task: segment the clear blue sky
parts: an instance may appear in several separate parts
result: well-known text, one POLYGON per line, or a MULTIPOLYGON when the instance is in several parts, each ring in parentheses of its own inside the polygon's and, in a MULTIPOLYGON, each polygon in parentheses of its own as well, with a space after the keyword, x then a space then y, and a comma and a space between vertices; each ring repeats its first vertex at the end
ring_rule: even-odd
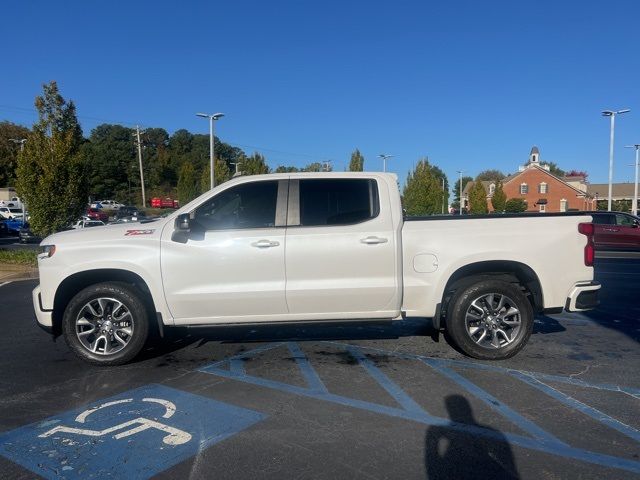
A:
POLYGON ((542 160, 554 161, 565 169, 586 169, 592 183, 607 182, 609 122, 599 114, 602 109, 633 109, 617 121, 615 181, 633 181, 633 152, 622 145, 640 142, 640 2, 630 1, 367 1, 315 1, 136 2, 38 1, 11 2, 2 6, 0 97, 0 118, 30 125, 34 119, 33 100, 45 81, 58 80, 63 96, 75 100, 85 133, 104 121, 207 133, 207 122, 194 116, 198 111, 227 113, 215 131, 224 141, 265 154, 271 167, 281 164, 302 166, 313 161, 333 160, 336 169, 343 170, 356 146, 366 155, 365 170, 381 170, 378 153, 394 154, 388 166, 404 180, 416 159, 427 156, 454 180, 460 168, 472 176, 489 167, 511 172, 526 161, 531 145, 539 145, 542 160))

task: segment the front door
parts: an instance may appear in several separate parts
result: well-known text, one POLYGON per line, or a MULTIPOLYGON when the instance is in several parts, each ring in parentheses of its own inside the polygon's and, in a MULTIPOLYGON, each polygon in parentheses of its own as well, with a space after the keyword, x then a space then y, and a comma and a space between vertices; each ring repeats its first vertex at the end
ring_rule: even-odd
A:
POLYGON ((287 180, 265 180, 237 184, 214 195, 191 212, 190 233, 184 234, 168 224, 162 234, 161 257, 162 277, 166 301, 177 324, 194 324, 254 321, 263 316, 283 315, 287 313, 285 294, 285 219, 287 188, 287 180))
POLYGON ((397 315, 400 303, 398 282, 399 274, 397 244, 389 202, 389 191, 379 195, 378 188, 387 188, 386 184, 365 178, 291 179, 286 257, 287 302, 290 313, 306 318, 386 318, 397 315))

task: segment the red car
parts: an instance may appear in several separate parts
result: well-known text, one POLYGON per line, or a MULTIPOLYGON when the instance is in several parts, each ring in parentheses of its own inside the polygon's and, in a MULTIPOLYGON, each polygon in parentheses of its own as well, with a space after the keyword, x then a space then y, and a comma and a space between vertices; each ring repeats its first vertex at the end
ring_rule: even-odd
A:
POLYGON ((95 220, 99 220, 105 223, 106 224, 107 223, 109 219, 108 215, 101 210, 96 208, 89 207, 87 210, 86 214, 90 219, 95 220))
POLYGON ((626 213, 618 212, 586 212, 593 216, 593 222, 595 226, 594 242, 596 249, 605 250, 640 250, 640 218, 626 213))

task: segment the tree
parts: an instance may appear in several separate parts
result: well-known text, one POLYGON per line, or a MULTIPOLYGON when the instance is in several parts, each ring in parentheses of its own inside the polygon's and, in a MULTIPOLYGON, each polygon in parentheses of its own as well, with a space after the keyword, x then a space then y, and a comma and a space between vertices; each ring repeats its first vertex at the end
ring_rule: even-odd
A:
POLYGON ((481 181, 476 180, 473 184, 469 192, 469 204, 470 212, 474 214, 484 214, 488 213, 487 194, 485 189, 481 181))
POLYGON ((15 179, 15 172, 17 164, 17 160, 21 145, 15 141, 26 139, 30 132, 28 128, 6 121, 0 122, 0 186, 5 187, 12 186, 15 179))
POLYGON ((275 173, 288 173, 299 172, 298 168, 294 166, 283 166, 281 165, 276 168, 275 173))
MULTIPOLYGON (((224 160, 216 158, 214 175, 215 179, 215 186, 219 185, 227 181, 231 178, 231 173, 229 168, 224 160)), ((208 163, 203 170, 200 179, 200 192, 206 192, 211 189, 210 178, 210 167, 208 163)))
POLYGON ((197 197, 200 193, 196 171, 193 165, 186 161, 181 167, 179 173, 177 187, 178 199, 181 205, 185 204, 197 197))
POLYGON ((239 159, 240 163, 240 171, 245 175, 251 175, 266 174, 270 173, 270 169, 266 163, 266 160, 264 156, 256 152, 249 157, 243 157, 239 159))
POLYGON ((497 182, 505 178, 505 174, 498 170, 494 169, 488 169, 480 172, 476 178, 476 181, 493 181, 497 182))
POLYGON ((553 175, 557 177, 561 178, 565 176, 565 173, 556 163, 552 162, 542 162, 541 165, 547 165, 549 168, 549 172, 553 175))
POLYGON ((519 213, 527 211, 527 204, 525 200, 520 198, 513 198, 506 201, 505 206, 505 212, 510 213, 519 213))
POLYGON ((506 196, 504 192, 502 182, 498 181, 495 188, 494 192, 491 198, 492 207, 495 212, 502 212, 505 210, 506 196))
POLYGON ((82 132, 77 120, 75 106, 72 100, 68 102, 60 95, 56 81, 43 85, 43 96, 36 96, 35 103, 38 114, 38 121, 34 124, 32 132, 28 135, 24 150, 18 158, 16 189, 26 202, 31 215, 30 224, 32 229, 36 234, 44 236, 65 228, 85 210, 88 191, 85 160, 81 147, 83 141, 82 132))
POLYGON ((319 172, 323 171, 323 165, 319 162, 313 162, 302 169, 302 171, 309 172, 319 172))
POLYGON ((126 197, 127 204, 141 201, 141 191, 139 168, 136 150, 133 139, 134 130, 119 125, 101 124, 92 130, 89 140, 83 147, 84 154, 86 158, 89 187, 89 192, 95 199, 110 198, 123 202, 126 197))
POLYGON ((443 205, 443 196, 442 185, 433 168, 427 159, 422 159, 417 164, 413 172, 409 173, 403 192, 403 206, 409 216, 414 216, 427 215, 441 213, 443 205))
POLYGON ((357 148, 352 154, 349 166, 349 171, 354 172, 362 172, 364 167, 364 158, 357 148))
POLYGON ((565 172, 565 176, 568 177, 582 177, 586 180, 587 180, 589 175, 586 171, 578 170, 573 169, 569 171, 565 172))

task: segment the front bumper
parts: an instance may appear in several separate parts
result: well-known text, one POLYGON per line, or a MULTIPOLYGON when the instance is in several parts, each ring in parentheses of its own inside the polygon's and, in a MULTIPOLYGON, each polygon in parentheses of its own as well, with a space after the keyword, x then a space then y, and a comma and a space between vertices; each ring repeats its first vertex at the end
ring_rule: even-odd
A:
POLYGON ((577 312, 589 310, 595 308, 599 305, 598 292, 601 287, 601 283, 594 281, 589 282, 582 282, 574 285, 567 298, 565 306, 565 310, 571 312, 577 312))
POLYGON ((32 298, 36 320, 39 327, 51 334, 53 333, 53 311, 49 310, 44 310, 42 307, 40 292, 41 292, 40 285, 38 285, 32 292, 32 298))

